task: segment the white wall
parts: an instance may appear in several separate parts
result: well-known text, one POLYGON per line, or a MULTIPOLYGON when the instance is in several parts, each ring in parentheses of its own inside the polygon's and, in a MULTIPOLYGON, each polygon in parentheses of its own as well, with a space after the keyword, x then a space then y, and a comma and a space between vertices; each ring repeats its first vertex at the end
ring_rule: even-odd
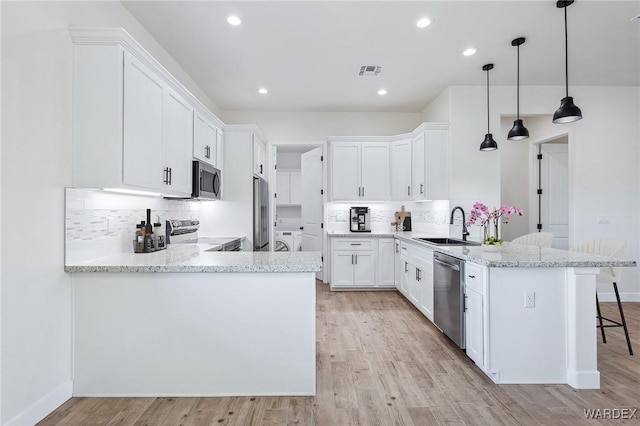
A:
POLYGON ((318 143, 324 141, 330 136, 386 136, 404 133, 413 131, 421 122, 421 113, 372 113, 310 112, 289 112, 223 111, 221 118, 226 124, 256 124, 269 142, 274 143, 285 141, 310 142, 318 143))
MULTIPOLYGON (((621 238, 628 240, 627 257, 639 261, 638 239, 634 238, 640 232, 639 185, 639 153, 640 145, 639 112, 640 87, 572 87, 569 91, 582 111, 584 119, 574 123, 558 126, 560 132, 567 133, 569 141, 570 221, 570 245, 587 239, 606 238, 621 238), (595 225, 598 215, 611 216, 611 225, 595 225)), ((492 152, 480 152, 478 148, 486 132, 486 86, 448 88, 451 131, 451 205, 462 204, 466 211, 476 199, 491 205, 500 205, 501 162, 500 157, 506 143, 506 133, 501 130, 501 117, 515 115, 515 87, 491 86, 491 130, 500 149, 492 152)), ((557 109, 563 94, 563 87, 535 86, 521 87, 521 116, 549 116, 557 109)), ((627 300, 640 300, 640 286, 638 268, 625 268, 619 289, 627 300)), ((539 134, 531 134, 531 138, 539 140, 549 136, 553 128, 542 126, 539 134)), ((434 108, 425 108, 423 119, 429 121, 433 119, 429 114, 434 108)))
POLYGON ((100 2, 2 2, 2 151, 1 180, 2 216, 1 325, 1 424, 33 424, 71 396, 71 310, 71 277, 63 272, 64 252, 64 187, 71 185, 73 131, 72 126, 73 63, 72 44, 67 30, 68 26, 84 26, 123 27, 203 102, 215 110, 215 105, 207 98, 118 1, 100 2))

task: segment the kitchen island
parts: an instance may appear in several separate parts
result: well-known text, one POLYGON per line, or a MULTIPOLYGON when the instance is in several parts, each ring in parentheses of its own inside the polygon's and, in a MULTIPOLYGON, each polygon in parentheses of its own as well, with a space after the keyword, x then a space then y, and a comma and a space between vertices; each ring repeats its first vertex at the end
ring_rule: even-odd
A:
POLYGON ((72 273, 74 305, 74 396, 221 396, 244 395, 315 395, 315 273, 321 269, 321 254, 313 252, 274 253, 270 252, 211 252, 206 244, 175 244, 159 252, 142 254, 124 253, 66 265, 64 271, 72 273))
POLYGON ((506 244, 495 252, 489 252, 478 246, 436 246, 415 240, 416 235, 404 233, 395 236, 404 243, 429 248, 465 261, 461 278, 465 288, 465 328, 466 352, 473 360, 494 382, 506 384, 547 383, 566 383, 575 388, 600 388, 600 375, 597 368, 596 288, 596 277, 601 268, 636 266, 636 261, 526 245, 506 244))

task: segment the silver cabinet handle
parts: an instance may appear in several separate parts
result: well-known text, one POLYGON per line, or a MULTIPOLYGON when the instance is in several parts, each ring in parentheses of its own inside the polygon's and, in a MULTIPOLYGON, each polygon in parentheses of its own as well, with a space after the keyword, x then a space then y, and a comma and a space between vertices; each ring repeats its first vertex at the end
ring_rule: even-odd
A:
POLYGON ((360 243, 350 243, 351 246, 359 246, 362 244, 360 243))
POLYGON ((362 187, 362 195, 364 198, 365 194, 365 187, 362 187))
POLYGON ((468 275, 468 277, 473 279, 474 277, 475 279, 475 275, 468 275))
POLYGON ((407 186, 407 195, 409 196, 411 195, 410 186, 407 186))
POLYGON ((351 260, 351 264, 354 264, 354 256, 352 253, 351 260))
POLYGON ((420 194, 423 194, 424 193, 423 188, 424 185, 422 184, 420 184, 420 194))
POLYGON ((408 272, 408 264, 405 260, 404 264, 405 262, 405 271, 404 271, 405 273, 408 272))

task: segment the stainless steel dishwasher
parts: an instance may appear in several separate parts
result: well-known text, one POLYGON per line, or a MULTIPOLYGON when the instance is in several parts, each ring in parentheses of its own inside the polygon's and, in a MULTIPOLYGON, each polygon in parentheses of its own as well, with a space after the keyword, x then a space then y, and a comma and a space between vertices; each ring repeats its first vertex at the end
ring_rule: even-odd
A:
POLYGON ((441 330, 460 348, 465 348, 464 310, 464 291, 463 284, 461 280, 461 273, 462 261, 454 257, 437 252, 434 252, 433 258, 434 262, 433 266, 434 270, 434 323, 441 330))

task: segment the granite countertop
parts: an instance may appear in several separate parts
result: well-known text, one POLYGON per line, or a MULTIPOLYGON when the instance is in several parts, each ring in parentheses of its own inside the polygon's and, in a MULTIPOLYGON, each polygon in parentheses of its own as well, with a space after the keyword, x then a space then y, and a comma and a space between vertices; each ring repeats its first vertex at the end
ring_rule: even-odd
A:
POLYGON ((438 246, 413 239, 417 236, 410 233, 396 233, 395 237, 401 240, 418 246, 427 247, 439 252, 461 259, 490 267, 510 267, 533 268, 542 267, 546 268, 559 267, 632 267, 637 265, 636 260, 617 258, 613 259, 605 256, 548 248, 542 248, 535 246, 507 243, 501 246, 497 252, 487 252, 480 246, 438 246))
POLYGON ((167 249, 152 253, 125 253, 112 255, 73 264, 65 264, 65 272, 223 272, 317 272, 322 269, 321 252, 227 252, 207 251, 213 247, 209 244, 171 244, 167 249))

